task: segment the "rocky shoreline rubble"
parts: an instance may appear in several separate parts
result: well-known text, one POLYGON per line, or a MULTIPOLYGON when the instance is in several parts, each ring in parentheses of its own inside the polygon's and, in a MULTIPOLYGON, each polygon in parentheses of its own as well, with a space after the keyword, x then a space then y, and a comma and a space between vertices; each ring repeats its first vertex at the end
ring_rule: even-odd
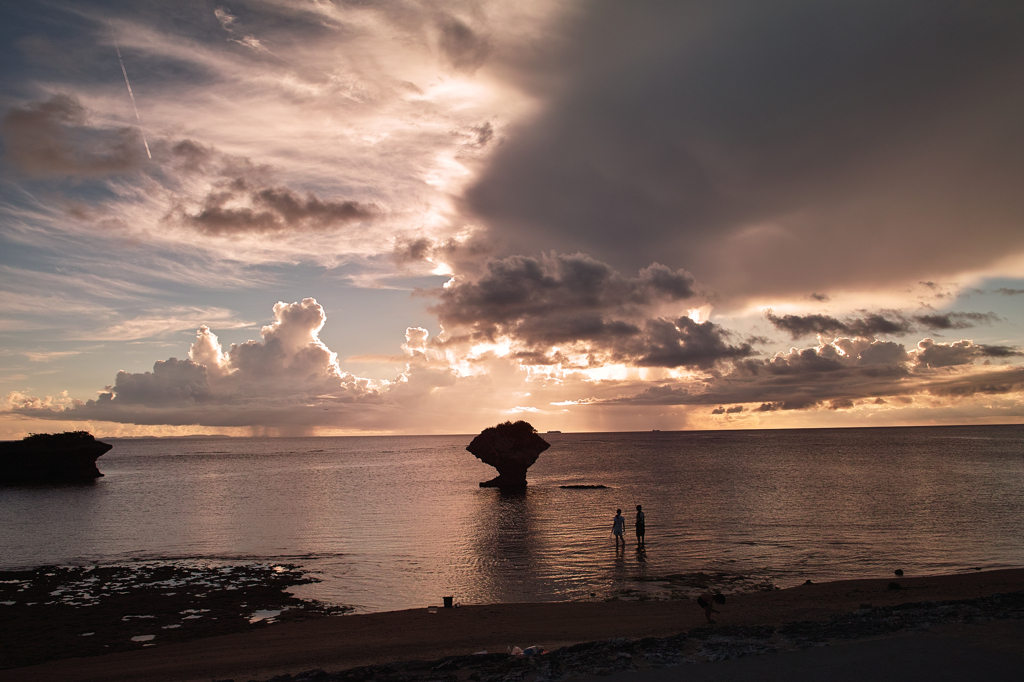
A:
POLYGON ((463 680, 478 682, 542 682, 595 676, 627 671, 639 671, 683 664, 719 661, 747 656, 826 646, 833 642, 917 631, 940 625, 1024 618, 1024 591, 963 600, 907 603, 895 606, 873 607, 868 604, 853 612, 834 616, 828 620, 785 623, 779 626, 763 625, 701 627, 667 638, 616 639, 578 644, 531 657, 512 656, 506 653, 476 654, 450 657, 428 662, 418 661, 360 667, 333 673, 317 670, 273 677, 269 682, 456 682, 463 680))
POLYGON ((92 656, 245 631, 273 623, 347 613, 353 609, 301 599, 287 592, 287 588, 317 581, 294 564, 282 563, 182 559, 142 561, 102 566, 52 566, 22 571, 0 571, 0 640, 18 645, 0 648, 0 669, 31 665, 61 658, 92 656))

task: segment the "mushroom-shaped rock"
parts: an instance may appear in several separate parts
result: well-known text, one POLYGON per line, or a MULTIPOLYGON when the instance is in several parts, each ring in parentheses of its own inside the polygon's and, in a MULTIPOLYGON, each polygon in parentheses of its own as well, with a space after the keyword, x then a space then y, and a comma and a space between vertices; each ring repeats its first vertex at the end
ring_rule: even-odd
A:
POLYGON ((485 463, 495 467, 500 474, 493 479, 480 483, 480 487, 522 487, 527 485, 526 474, 527 470, 550 445, 538 435, 534 427, 526 421, 506 422, 484 429, 470 444, 466 449, 485 463))

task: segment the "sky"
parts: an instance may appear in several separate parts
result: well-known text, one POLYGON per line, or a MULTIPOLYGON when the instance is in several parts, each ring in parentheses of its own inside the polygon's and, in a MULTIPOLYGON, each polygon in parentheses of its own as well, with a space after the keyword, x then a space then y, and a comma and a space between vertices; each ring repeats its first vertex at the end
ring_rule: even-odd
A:
POLYGON ((205 1, 27 0, 0 9, 0 438, 81 428, 102 436, 238 435, 243 436, 470 433, 505 420, 525 419, 541 431, 620 431, 1024 423, 1024 3, 927 0, 630 1, 309 0, 205 1))

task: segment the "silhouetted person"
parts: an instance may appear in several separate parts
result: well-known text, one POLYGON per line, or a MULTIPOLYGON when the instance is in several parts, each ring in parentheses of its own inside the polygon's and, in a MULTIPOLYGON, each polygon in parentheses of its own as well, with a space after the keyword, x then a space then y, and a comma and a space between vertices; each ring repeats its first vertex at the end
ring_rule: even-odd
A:
POLYGON ((637 505, 636 508, 637 515, 636 516, 635 528, 638 546, 644 545, 645 541, 645 516, 642 510, 642 505, 637 505))
POLYGON ((721 604, 725 604, 725 596, 719 593, 713 594, 715 595, 706 594, 699 596, 697 600, 698 605, 704 609, 708 623, 712 623, 716 622, 712 618, 712 613, 720 613, 713 606, 714 603, 721 604))
POLYGON ((623 549, 625 547, 624 530, 625 519, 622 515, 622 509, 617 509, 616 514, 613 520, 613 527, 612 531, 615 538, 616 548, 619 548, 619 542, 621 541, 623 549))

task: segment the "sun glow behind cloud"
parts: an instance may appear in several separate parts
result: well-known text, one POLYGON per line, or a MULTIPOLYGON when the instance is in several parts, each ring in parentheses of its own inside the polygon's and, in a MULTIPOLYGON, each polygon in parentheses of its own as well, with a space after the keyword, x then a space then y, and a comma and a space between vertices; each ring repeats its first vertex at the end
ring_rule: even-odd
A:
POLYGON ((172 14, 159 4, 123 11, 103 1, 58 2, 11 11, 12 39, 0 47, 8 101, 0 115, 4 146, 0 331, 7 351, 0 377, 11 434, 60 416, 124 434, 128 421, 141 433, 266 428, 291 433, 459 430, 519 411, 562 420, 554 428, 722 427, 1020 419, 1020 293, 1024 291, 1019 192, 1022 111, 1015 95, 1024 24, 1015 10, 967 11, 955 23, 918 3, 839 2, 811 11, 803 3, 738 12, 728 3, 694 5, 495 2, 374 4, 276 1, 227 7, 185 3, 172 14), (275 301, 299 307, 316 296, 322 325, 296 345, 258 329, 275 301), (147 159, 110 36, 118 39, 153 156, 147 159), (260 402, 249 416, 225 407, 245 386, 260 402), (401 304, 385 292, 415 292, 401 304))

